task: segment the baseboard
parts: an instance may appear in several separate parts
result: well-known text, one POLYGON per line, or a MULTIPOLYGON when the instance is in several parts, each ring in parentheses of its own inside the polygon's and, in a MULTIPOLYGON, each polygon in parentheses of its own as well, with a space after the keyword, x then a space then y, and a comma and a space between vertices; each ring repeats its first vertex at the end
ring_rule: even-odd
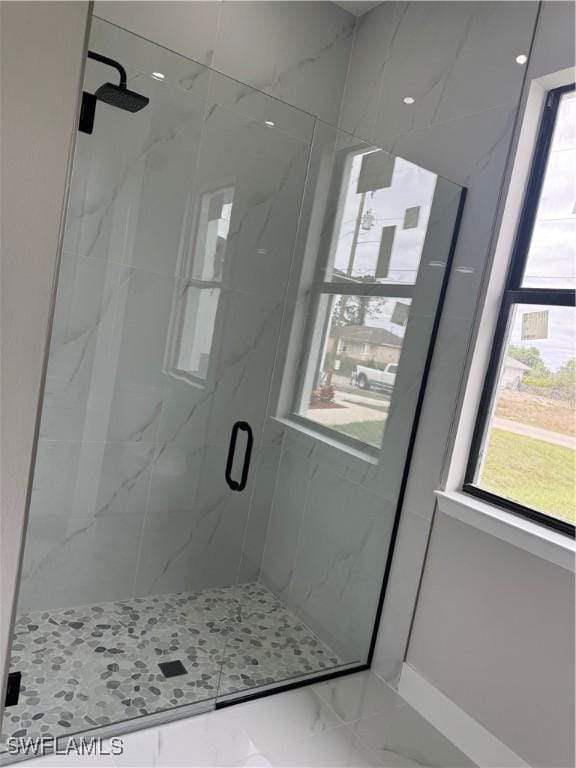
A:
POLYGON ((404 662, 397 690, 400 695, 435 727, 481 768, 530 768, 528 764, 508 747, 410 666, 404 662))

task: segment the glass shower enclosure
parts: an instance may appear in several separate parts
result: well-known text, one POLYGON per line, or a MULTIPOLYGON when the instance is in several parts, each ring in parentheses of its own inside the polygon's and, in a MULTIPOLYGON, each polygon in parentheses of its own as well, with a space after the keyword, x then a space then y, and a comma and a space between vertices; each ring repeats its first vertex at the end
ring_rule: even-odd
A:
POLYGON ((18 700, 5 710, 1 747, 10 762, 15 741, 30 737, 120 733, 150 722, 187 715, 272 689, 361 668, 369 663, 393 543, 409 453, 462 198, 461 188, 346 134, 297 109, 103 21, 93 19, 84 86, 83 130, 78 134, 57 287, 10 670, 21 679, 18 700), (117 84, 122 73, 107 60, 121 63, 130 97, 117 84))

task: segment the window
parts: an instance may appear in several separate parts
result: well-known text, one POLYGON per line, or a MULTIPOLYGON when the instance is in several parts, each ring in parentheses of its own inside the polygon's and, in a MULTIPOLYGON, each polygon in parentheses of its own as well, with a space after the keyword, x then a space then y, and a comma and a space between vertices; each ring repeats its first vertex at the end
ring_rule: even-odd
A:
POLYGON ((319 249, 308 340, 293 417, 332 437, 366 451, 375 452, 381 447, 395 382, 437 180, 436 175, 383 151, 363 146, 343 149, 336 153, 319 249), (419 211, 410 229, 403 228, 407 209, 419 211))
POLYGON ((172 376, 202 385, 208 379, 210 357, 220 297, 226 244, 230 225, 234 193, 233 187, 226 187, 204 193, 201 197, 197 216, 196 229, 186 269, 189 277, 183 289, 177 288, 170 338, 172 364, 170 368, 172 376))
POLYGON ((576 277, 576 95, 573 85, 550 91, 546 102, 515 249, 506 287, 467 472, 465 490, 572 536, 576 519, 576 390, 576 320, 575 299, 576 277))

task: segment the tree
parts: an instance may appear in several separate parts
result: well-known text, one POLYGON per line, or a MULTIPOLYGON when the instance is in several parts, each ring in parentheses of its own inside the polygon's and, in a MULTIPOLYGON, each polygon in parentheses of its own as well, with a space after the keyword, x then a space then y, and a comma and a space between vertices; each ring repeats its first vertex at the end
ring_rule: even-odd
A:
POLYGON ((541 356, 540 350, 536 346, 526 347, 522 347, 510 345, 508 349, 508 355, 531 368, 530 375, 539 378, 550 376, 550 372, 541 356))
POLYGON ((576 357, 572 357, 565 362, 554 375, 554 379, 556 384, 561 387, 574 388, 576 381, 576 357))
POLYGON ((369 308, 368 299, 365 297, 340 295, 336 298, 334 308, 332 315, 332 327, 342 327, 364 325, 369 308))
MULTIPOLYGON (((370 325, 370 321, 376 321, 376 325, 380 325, 377 321, 381 319, 385 305, 391 299, 383 297, 344 295, 335 296, 331 322, 333 328, 341 328, 351 326, 357 326, 370 325)), ((372 282, 372 278, 361 278, 359 282, 372 282)))

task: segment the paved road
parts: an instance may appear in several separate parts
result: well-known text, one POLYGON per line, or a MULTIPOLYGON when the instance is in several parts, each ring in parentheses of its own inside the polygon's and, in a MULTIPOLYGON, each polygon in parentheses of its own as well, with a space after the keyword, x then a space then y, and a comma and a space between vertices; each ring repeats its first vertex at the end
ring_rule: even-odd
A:
POLYGON ((516 421, 496 417, 493 421, 493 426, 501 429, 531 438, 540 440, 564 447, 570 448, 576 450, 576 438, 569 435, 554 432, 516 421))

